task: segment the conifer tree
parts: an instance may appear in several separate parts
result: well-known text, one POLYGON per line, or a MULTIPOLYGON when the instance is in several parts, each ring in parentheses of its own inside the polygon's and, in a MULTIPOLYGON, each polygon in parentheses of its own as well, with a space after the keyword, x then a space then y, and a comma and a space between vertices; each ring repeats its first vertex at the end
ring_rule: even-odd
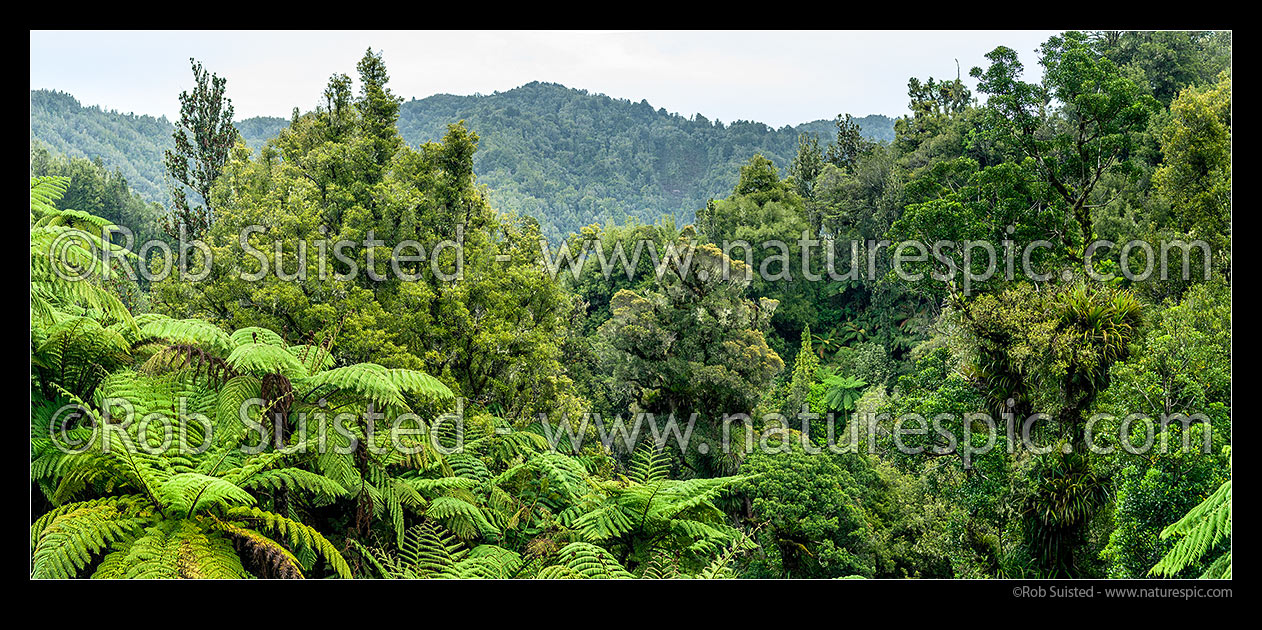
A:
POLYGON ((172 205, 166 228, 169 234, 177 239, 182 231, 195 238, 204 234, 214 219, 210 198, 210 190, 215 180, 222 172, 238 134, 233 122, 234 110, 230 99, 225 97, 226 80, 208 72, 194 59, 190 58, 196 84, 192 92, 185 91, 180 94, 181 116, 173 132, 174 149, 165 151, 164 160, 167 174, 171 178, 170 189, 172 205), (200 207, 188 199, 189 189, 197 194, 201 201, 200 207))
POLYGON ((794 369, 786 403, 786 415, 793 417, 802 411, 802 406, 807 403, 812 387, 815 381, 819 364, 819 360, 812 348, 812 341, 809 324, 802 331, 800 350, 795 360, 794 369))

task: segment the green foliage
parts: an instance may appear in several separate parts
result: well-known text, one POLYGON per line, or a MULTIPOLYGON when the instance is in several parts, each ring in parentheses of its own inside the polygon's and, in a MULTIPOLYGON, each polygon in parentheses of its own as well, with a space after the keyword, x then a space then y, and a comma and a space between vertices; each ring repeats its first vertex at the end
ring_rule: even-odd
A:
MULTIPOLYGON (((195 66, 196 89, 182 96, 182 124, 82 108, 67 95, 32 91, 31 202, 31 577, 628 579, 759 578, 1230 577, 1232 298, 1230 280, 1230 33, 1063 33, 1045 42, 1038 82, 1026 82, 1014 51, 1000 46, 975 73, 984 105, 959 80, 908 80, 909 116, 819 121, 782 129, 681 117, 647 106, 536 82, 501 94, 404 101, 392 92, 383 55, 369 48, 351 77, 333 74, 312 112, 233 123, 222 80, 195 66), (177 211, 205 240, 214 260, 202 282, 133 280, 124 267, 144 262, 107 229, 155 232, 162 150, 171 150, 177 211), (1094 239, 1203 239, 1212 245, 1210 277, 1104 280, 1075 271, 1094 239), (1046 280, 1003 274, 966 286, 928 273, 985 264, 958 248, 898 265, 883 241, 986 241, 1018 251, 1044 240, 1030 261, 1046 280), (332 239, 362 243, 371 237, 387 245, 362 248, 324 268, 314 252, 332 239), (653 433, 620 445, 613 417, 653 433), (407 240, 424 244, 423 261, 389 247, 407 240), (1007 448, 1005 431, 1047 448, 1007 448), (185 419, 172 437, 162 424, 185 419), (818 418, 799 427, 803 407, 818 418)), ((1124 256, 1097 251, 1096 270, 1117 273, 1124 256)))
POLYGON ((1089 34, 1102 48, 1105 54, 1120 67, 1135 67, 1141 72, 1153 96, 1164 105, 1168 105, 1186 87, 1199 84, 1211 84, 1222 71, 1230 66, 1232 33, 1228 31, 1108 31, 1089 34))
MULTIPOLYGON (((128 180, 119 169, 108 170, 99 156, 93 159, 56 154, 40 141, 31 140, 31 175, 35 177, 70 177, 69 185, 59 202, 59 206, 91 214, 113 224, 126 227, 132 232, 134 239, 133 249, 138 248, 139 244, 163 237, 162 224, 164 212, 160 204, 146 200, 132 188, 128 180)), ((94 232, 100 236, 99 228, 94 232)))
MULTIPOLYGON (((1174 576, 1194 562, 1200 559, 1225 540, 1230 541, 1231 531, 1231 483, 1229 479, 1211 495, 1182 518, 1162 531, 1162 538, 1178 535, 1182 536, 1171 551, 1153 568, 1152 572, 1159 575, 1174 576)), ((1232 574, 1231 551, 1227 550, 1224 554, 1218 556, 1200 577, 1214 579, 1230 579, 1232 574)))
POLYGON ((1033 158, 1043 179, 1078 224, 1080 240, 1075 243, 1074 251, 1081 257, 1094 238, 1093 218, 1088 202, 1105 172, 1129 173, 1134 169, 1133 151, 1136 133, 1144 128, 1160 104, 1103 53, 1099 44, 1083 33, 1072 31, 1051 38, 1040 48, 1044 77, 1040 84, 1022 82, 1023 67, 1013 50, 1001 46, 987 55, 991 63, 988 69, 974 68, 970 74, 979 81, 978 90, 988 95, 984 130, 1016 156, 1033 158), (1053 98, 1059 105, 1055 118, 1047 105, 1053 98))
MULTIPOLYGON (((66 191, 70 180, 65 177, 32 177, 31 182, 31 313, 32 321, 44 326, 57 323, 69 316, 90 316, 107 325, 117 322, 129 328, 135 327, 130 313, 118 295, 117 285, 119 281, 118 260, 126 255, 123 247, 101 240, 100 228, 111 224, 102 219, 76 211, 58 210, 54 205, 66 191), (115 263, 107 266, 100 261, 108 249, 115 263)), ((33 326, 32 342, 43 339, 43 332, 33 326)))
POLYGON ((1140 345, 1142 350, 1136 355, 1111 367, 1109 387, 1098 397, 1097 410, 1114 418, 1100 426, 1098 442, 1117 451, 1104 461, 1116 470, 1115 526, 1102 553, 1112 577, 1142 577, 1173 547, 1173 539, 1160 537, 1161 530, 1193 508, 1198 502, 1230 477, 1230 462, 1221 454, 1230 444, 1231 311, 1226 286, 1216 282, 1196 285, 1177 303, 1170 301, 1156 311, 1140 345), (1168 452, 1152 455, 1128 453, 1127 446, 1144 442, 1145 427, 1132 425, 1123 431, 1124 417, 1135 412, 1160 420, 1164 413, 1170 421, 1154 427, 1154 444, 1166 444, 1168 452))
MULTIPOLYGON (((1209 456, 1197 452, 1192 454, 1176 453, 1154 457, 1151 463, 1138 461, 1128 466, 1115 475, 1116 490, 1114 520, 1115 526, 1109 535, 1108 543, 1101 552, 1101 556, 1108 564, 1108 576, 1113 577, 1136 578, 1147 577, 1154 565, 1173 550, 1176 538, 1161 535, 1169 524, 1179 519, 1197 505, 1200 499, 1212 493, 1228 474, 1229 468, 1226 458, 1217 455, 1209 456)), ((1189 562, 1192 568, 1181 573, 1194 576, 1208 568, 1209 561, 1189 562)), ((1165 439, 1179 439, 1179 432, 1172 428, 1166 430, 1165 439)), ((1195 426, 1192 444, 1198 444, 1195 426)))
POLYGON ((803 133, 798 137, 798 152, 790 164, 788 171, 794 182, 795 190, 799 196, 805 199, 813 198, 815 182, 824 168, 824 157, 818 145, 818 139, 803 133))
MULTIPOLYGON (((512 208, 539 221, 541 234, 553 243, 589 224, 626 223, 633 220, 650 224, 667 215, 688 222, 699 207, 733 188, 739 163, 759 151, 784 168, 794 155, 800 133, 826 142, 834 136, 833 121, 823 120, 777 129, 752 121, 719 122, 697 115, 691 119, 638 103, 551 84, 534 82, 508 91, 472 96, 438 95, 401 102, 398 107, 398 133, 413 149, 442 139, 449 125, 463 121, 482 136, 481 149, 473 165, 479 179, 490 187, 490 200, 496 208, 512 208)), ((118 113, 83 107, 69 94, 32 90, 32 136, 61 154, 101 159, 108 168, 118 168, 147 201, 166 201, 161 155, 171 144, 172 125, 164 119, 118 113)), ((256 151, 288 125, 287 118, 261 117, 234 121, 245 143, 256 151)), ((892 119, 874 114, 855 120, 868 140, 892 141, 892 119)))
POLYGON ((173 148, 163 153, 166 172, 174 182, 170 186, 172 210, 165 229, 174 239, 202 238, 215 216, 210 197, 211 186, 222 172, 231 150, 238 137, 238 133, 232 122, 234 110, 230 99, 225 98, 226 80, 204 70, 200 63, 190 58, 196 85, 192 92, 180 92, 181 115, 173 133, 173 148), (188 201, 187 190, 195 192, 200 198, 201 205, 188 201))
POLYGON ((784 412, 788 417, 793 417, 802 410, 803 405, 807 405, 812 388, 816 380, 819 367, 819 361, 812 348, 812 338, 809 326, 803 331, 801 344, 794 363, 794 367, 784 412))
POLYGON ((724 514, 714 504, 719 498, 746 479, 742 477, 722 477, 673 480, 666 478, 659 456, 648 452, 656 448, 645 443, 637 452, 628 483, 605 482, 580 499, 576 505, 560 514, 560 522, 578 532, 583 540, 618 550, 625 559, 637 564, 649 561, 656 550, 665 549, 682 554, 683 560, 698 563, 739 538, 737 531, 727 523, 724 514))
POLYGON ((833 375, 822 381, 826 391, 824 401, 827 410, 834 412, 848 412, 853 410, 858 399, 867 383, 863 380, 852 376, 833 375))
POLYGON ((848 168, 853 166, 863 154, 873 149, 873 143, 864 139, 859 124, 855 122, 848 113, 843 116, 839 115, 836 121, 837 130, 836 141, 825 153, 825 160, 840 168, 848 168))
POLYGON ((364 553, 382 577, 392 579, 506 579, 515 577, 523 564, 520 555, 510 550, 490 545, 481 545, 469 550, 454 536, 431 520, 407 529, 396 555, 378 548, 368 548, 364 553))
POLYGON ((1213 86, 1200 89, 1192 87, 1180 93, 1171 105, 1171 120, 1161 131, 1161 145, 1165 159, 1153 174, 1154 184, 1158 191, 1170 199, 1176 216, 1176 228, 1190 237, 1207 241, 1220 260, 1230 257, 1231 180, 1231 77, 1225 71, 1213 86))
POLYGON ((870 554, 868 524, 861 506, 861 496, 871 473, 856 455, 810 454, 786 434, 784 448, 772 453, 753 452, 743 468, 751 477, 741 488, 749 496, 754 524, 761 526, 757 538, 761 551, 747 570, 749 577, 807 578, 840 577, 855 574, 871 577, 875 571, 874 560, 870 554))
POLYGON ((1065 285, 1054 293, 1039 293, 1026 284, 997 295, 983 295, 965 305, 959 316, 973 338, 975 361, 967 367, 968 374, 979 382, 997 410, 1011 399, 1019 413, 1035 408, 1056 416, 1067 437, 1080 443, 1084 412, 1107 383, 1110 365, 1126 357, 1142 317, 1142 306, 1130 291, 1091 284, 1065 285))
MULTIPOLYGON (((304 568, 293 553, 307 550, 323 557, 331 569, 343 578, 352 574, 337 550, 322 536, 305 525, 255 506, 257 499, 244 487, 252 478, 282 463, 278 456, 231 457, 231 449, 216 450, 189 458, 173 450, 155 456, 135 448, 136 442, 121 447, 99 438, 88 451, 69 457, 61 468, 65 476, 54 498, 68 497, 102 486, 125 494, 63 503, 32 524, 32 577, 74 577, 95 565, 94 577, 191 578, 302 577, 304 568)), ((310 486, 333 487, 328 481, 315 476, 271 477, 269 482, 298 492, 310 486)), ((145 440, 144 436, 131 435, 132 440, 145 440)))

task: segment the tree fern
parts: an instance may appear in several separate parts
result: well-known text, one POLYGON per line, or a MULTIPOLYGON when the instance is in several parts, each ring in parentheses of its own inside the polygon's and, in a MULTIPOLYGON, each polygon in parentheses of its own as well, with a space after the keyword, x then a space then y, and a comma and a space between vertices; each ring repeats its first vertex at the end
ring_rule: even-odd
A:
POLYGON ((1182 536, 1175 545, 1153 568, 1150 572, 1157 575, 1172 577, 1199 561, 1225 541, 1228 549, 1216 557, 1200 578, 1231 579, 1231 555, 1230 544, 1232 516, 1231 511, 1231 480, 1227 480, 1204 501, 1195 507, 1181 519, 1163 530, 1160 537, 1165 538, 1177 535, 1182 536))
POLYGON ((235 330, 229 337, 237 347, 251 343, 256 343, 269 345, 279 347, 284 349, 288 348, 284 340, 280 335, 269 329, 260 327, 246 327, 235 330))
POLYGON ((306 366, 285 347, 261 343, 248 342, 236 346, 225 360, 238 374, 247 373, 262 376, 270 374, 280 374, 291 380, 304 379, 308 374, 306 366))
POLYGON ((97 440, 88 450, 67 458, 62 479, 53 499, 60 502, 98 488, 129 492, 123 495, 63 503, 32 524, 32 577, 74 577, 100 558, 94 577, 302 577, 294 552, 309 552, 322 557, 338 576, 351 577, 350 570, 336 548, 315 530, 289 518, 261 509, 251 489, 285 488, 292 491, 332 494, 341 490, 337 483, 309 472, 283 468, 285 453, 271 452, 250 456, 231 446, 184 454, 179 448, 153 453, 97 440), (280 536, 279 541, 268 536, 269 532, 280 536))
POLYGON ((634 577, 608 550, 593 544, 584 542, 573 542, 562 548, 556 555, 556 563, 541 570, 537 577, 543 579, 629 579, 634 577))
POLYGON ((428 520, 421 524, 408 528, 395 553, 378 548, 357 547, 381 576, 390 579, 433 579, 450 578, 473 579, 505 579, 514 577, 523 563, 520 555, 513 551, 492 545, 480 545, 468 550, 457 536, 448 531, 435 521, 428 520))
POLYGON ((663 449, 650 442, 643 442, 633 453, 628 472, 628 478, 636 484, 647 484, 668 479, 670 463, 669 457, 663 449))
POLYGON ((174 343, 182 343, 194 345, 219 358, 227 358, 237 345, 230 336, 214 324, 198 319, 187 319, 179 320, 162 317, 148 319, 140 328, 141 338, 159 338, 174 343))
POLYGON ((128 343, 118 332, 102 327, 96 320, 85 317, 66 317, 43 331, 43 340, 33 352, 32 363, 40 376, 46 396, 51 395, 51 388, 53 384, 79 397, 88 398, 93 394, 98 383, 110 372, 127 363, 131 357, 128 343))
POLYGON ((472 503, 454 497, 442 496, 431 500, 425 511, 426 516, 442 523, 463 540, 472 540, 480 537, 493 536, 498 533, 498 529, 488 520, 482 509, 472 503))
POLYGON ((106 286, 119 278, 119 272, 115 265, 106 265, 101 261, 106 250, 116 260, 129 257, 130 253, 123 248, 103 240, 101 229, 110 225, 108 221, 83 212, 57 209, 54 204, 66 191, 70 179, 63 177, 33 177, 31 181, 30 282, 33 329, 58 322, 67 315, 96 316, 103 320, 123 322, 129 327, 134 327, 132 316, 117 295, 106 286))

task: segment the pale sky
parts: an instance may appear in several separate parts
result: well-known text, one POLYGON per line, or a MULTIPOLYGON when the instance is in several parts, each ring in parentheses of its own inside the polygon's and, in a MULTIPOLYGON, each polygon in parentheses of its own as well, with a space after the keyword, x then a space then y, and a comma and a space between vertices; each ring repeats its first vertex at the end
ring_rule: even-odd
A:
POLYGON ((178 93, 193 84, 188 58, 195 57, 210 71, 224 77, 238 119, 261 115, 288 117, 293 107, 314 108, 331 73, 343 73, 356 78, 355 65, 369 46, 384 53, 393 91, 407 100, 442 93, 462 95, 503 91, 537 80, 648 103, 687 116, 699 112, 714 121, 753 120, 777 127, 833 117, 840 113, 901 115, 907 112, 906 84, 909 77, 955 78, 957 58, 961 75, 972 88, 969 68, 985 64, 984 54, 1001 44, 1018 51, 1031 81, 1040 75, 1035 49, 1055 31, 636 31, 456 31, 31 31, 31 89, 56 89, 73 94, 83 105, 156 116, 178 117, 178 93))

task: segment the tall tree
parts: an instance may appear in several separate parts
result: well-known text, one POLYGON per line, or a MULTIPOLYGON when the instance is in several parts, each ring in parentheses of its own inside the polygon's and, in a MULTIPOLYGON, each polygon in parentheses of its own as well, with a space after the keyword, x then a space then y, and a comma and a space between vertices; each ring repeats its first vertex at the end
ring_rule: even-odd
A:
MULTIPOLYGON (((610 398, 626 410, 664 415, 674 414, 682 424, 694 413, 701 421, 696 430, 714 445, 722 431, 720 415, 752 412, 785 363, 767 344, 764 333, 778 303, 770 298, 750 299, 745 296, 747 266, 743 262, 729 258, 714 244, 690 245, 691 232, 686 230, 663 259, 675 254, 681 265, 667 265, 661 278, 640 291, 620 290, 610 301, 611 318, 598 329, 602 371, 612 375, 616 384, 610 398)), ((730 470, 731 461, 719 461, 717 453, 703 450, 696 451, 703 457, 693 459, 691 452, 684 454, 695 470, 730 470)))
POLYGON ((838 115, 836 122, 837 132, 836 143, 830 146, 824 156, 827 161, 841 168, 851 166, 864 154, 871 150, 875 144, 863 137, 859 124, 855 122, 850 114, 838 115))
POLYGON ((182 231, 196 238, 204 234, 214 218, 210 197, 210 190, 214 182, 222 172, 238 134, 233 122, 234 110, 230 99, 225 96, 226 80, 208 72, 194 59, 190 58, 196 85, 192 92, 185 91, 180 93, 181 115, 173 133, 174 149, 165 151, 164 161, 168 175, 174 180, 170 187, 172 202, 171 214, 168 219, 167 230, 173 237, 178 237, 182 231), (196 205, 187 198, 188 189, 200 196, 201 205, 196 205))
POLYGON ((1082 239, 1080 257, 1093 239, 1092 194, 1106 172, 1131 172, 1134 134, 1144 129, 1159 104, 1110 60, 1086 34, 1071 32, 1052 37, 1042 46, 1040 64, 1045 68, 1042 83, 1028 83, 1020 80, 1024 68, 1014 50, 1001 46, 986 55, 992 64, 985 70, 975 66, 969 74, 978 79, 978 90, 988 95, 985 124, 990 134, 1020 157, 1032 158, 1059 199, 1071 210, 1082 239))
POLYGON ((803 405, 807 403, 812 387, 816 382, 819 359, 815 354, 812 348, 812 341, 809 324, 804 327, 801 339, 801 345, 794 363, 794 368, 784 411, 788 417, 792 418, 802 411, 803 405))
POLYGON ((360 112, 365 134, 372 142, 373 156, 380 171, 399 149, 402 144, 402 140, 396 129, 399 108, 402 98, 394 95, 386 85, 389 78, 381 53, 374 53, 370 47, 357 65, 361 83, 361 93, 356 105, 360 112))
POLYGON ((1171 104, 1171 121, 1162 129, 1160 138, 1165 163, 1154 172, 1153 180, 1158 190, 1172 202, 1178 229, 1196 238, 1207 241, 1225 262, 1229 259, 1231 208, 1231 76, 1224 72, 1215 86, 1204 88, 1187 88, 1171 104))
POLYGON ((797 193, 805 199, 812 199, 816 180, 823 169, 825 162, 816 137, 805 133, 800 133, 798 141, 798 152, 790 164, 789 173, 793 178, 797 193))

